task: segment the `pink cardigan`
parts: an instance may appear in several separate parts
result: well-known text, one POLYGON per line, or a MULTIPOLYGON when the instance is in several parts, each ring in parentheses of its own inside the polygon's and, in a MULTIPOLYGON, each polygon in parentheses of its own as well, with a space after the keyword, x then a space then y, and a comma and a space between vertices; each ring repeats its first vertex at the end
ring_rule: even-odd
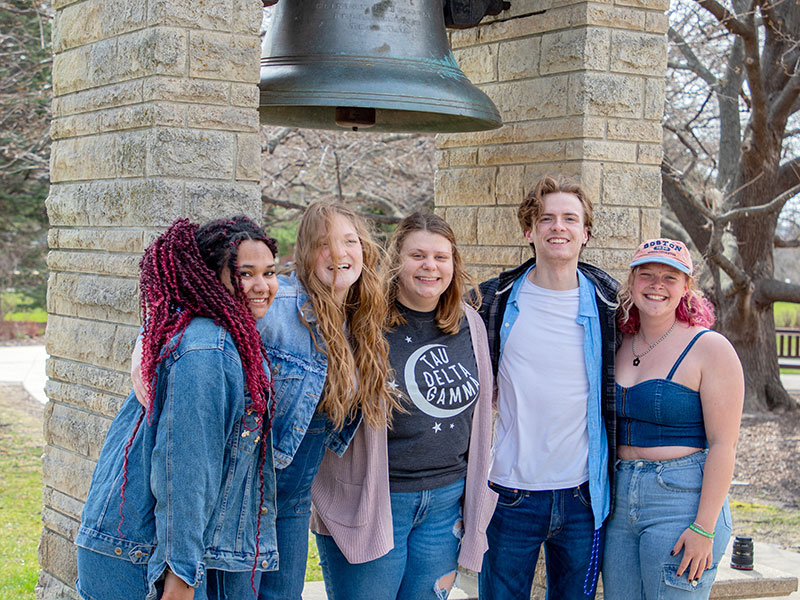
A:
MULTIPOLYGON (((385 427, 377 430, 362 424, 342 458, 327 450, 312 486, 312 508, 311 529, 319 534, 332 535, 348 562, 363 563, 383 556, 394 547, 388 469, 387 431, 385 427)), ((477 364, 480 384, 480 394, 473 416, 468 456, 463 512, 465 530, 458 559, 460 565, 475 572, 480 570, 483 556, 488 546, 485 532, 494 510, 498 495, 487 486, 492 432, 492 410, 493 380, 486 332, 483 322, 475 310, 467 306, 465 310, 477 364)))

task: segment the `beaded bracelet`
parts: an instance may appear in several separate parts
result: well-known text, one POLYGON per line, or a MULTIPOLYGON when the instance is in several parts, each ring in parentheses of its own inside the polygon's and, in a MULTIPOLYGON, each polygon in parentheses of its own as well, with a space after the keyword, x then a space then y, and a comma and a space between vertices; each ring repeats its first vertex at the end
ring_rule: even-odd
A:
POLYGON ((715 532, 709 532, 705 530, 701 527, 695 523, 692 523, 689 527, 689 529, 698 534, 707 538, 713 539, 716 535, 715 532))

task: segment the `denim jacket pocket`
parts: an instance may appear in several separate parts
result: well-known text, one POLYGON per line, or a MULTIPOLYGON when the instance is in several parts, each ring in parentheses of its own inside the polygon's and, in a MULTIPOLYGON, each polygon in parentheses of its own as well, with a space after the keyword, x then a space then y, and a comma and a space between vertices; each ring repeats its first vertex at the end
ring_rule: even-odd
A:
POLYGON ((284 417, 291 407, 296 398, 297 394, 301 391, 306 373, 304 369, 298 365, 287 361, 276 360, 275 356, 271 357, 272 366, 273 388, 276 399, 275 417, 278 418, 284 417))

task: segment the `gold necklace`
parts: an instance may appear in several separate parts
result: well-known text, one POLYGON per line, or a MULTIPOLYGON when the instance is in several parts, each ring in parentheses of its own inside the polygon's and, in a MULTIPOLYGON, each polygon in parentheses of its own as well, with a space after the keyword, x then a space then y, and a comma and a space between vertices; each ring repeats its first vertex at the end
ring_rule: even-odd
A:
POLYGON ((677 323, 677 317, 671 326, 655 343, 649 344, 649 347, 642 354, 637 354, 635 347, 635 340, 638 334, 634 335, 632 342, 632 352, 634 356, 633 363, 632 363, 634 367, 638 367, 640 363, 640 359, 650 352, 650 351, 667 337, 673 330, 677 323))

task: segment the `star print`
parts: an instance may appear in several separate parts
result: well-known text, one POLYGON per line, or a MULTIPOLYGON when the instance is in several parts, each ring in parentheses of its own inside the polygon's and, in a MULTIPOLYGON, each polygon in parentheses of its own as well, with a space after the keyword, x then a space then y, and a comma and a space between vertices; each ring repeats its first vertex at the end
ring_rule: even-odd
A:
POLYGON ((399 386, 398 385, 396 381, 397 380, 393 380, 388 384, 391 389, 394 390, 398 389, 399 386))
POLYGON ((454 424, 451 423, 449 427, 450 429, 454 429, 454 424))
POLYGON ((441 424, 436 422, 432 428, 435 433, 439 433, 441 430, 441 424))
POLYGON ((405 340, 408 343, 412 343, 413 341, 411 337, 407 336, 406 335, 405 340))

